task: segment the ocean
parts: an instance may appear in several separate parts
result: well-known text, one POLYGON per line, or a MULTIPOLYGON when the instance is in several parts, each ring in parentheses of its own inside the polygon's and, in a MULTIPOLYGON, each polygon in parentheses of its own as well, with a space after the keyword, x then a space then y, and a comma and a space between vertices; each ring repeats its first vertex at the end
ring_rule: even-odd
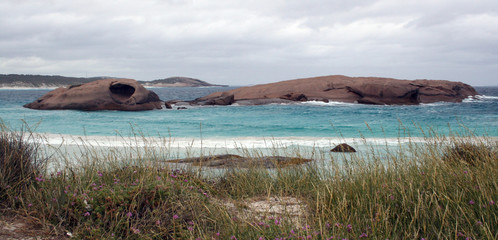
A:
MULTIPOLYGON (((49 136, 47 141, 53 144, 67 143, 68 136, 79 138, 83 137, 98 141, 99 146, 113 145, 111 139, 144 137, 173 139, 178 147, 184 146, 216 149, 244 147, 255 148, 267 148, 271 145, 318 147, 328 148, 337 143, 350 141, 357 145, 359 141, 399 142, 409 137, 414 139, 428 137, 433 132, 443 135, 469 135, 498 137, 498 87, 475 87, 480 95, 474 99, 467 99, 460 103, 449 103, 443 102, 413 106, 366 105, 334 102, 307 102, 292 104, 277 104, 258 106, 222 106, 190 107, 185 110, 158 110, 134 112, 117 111, 37 110, 25 109, 22 105, 33 101, 52 89, 0 89, 0 120, 11 129, 19 129, 23 126, 28 126, 31 131, 49 136)), ((210 87, 208 88, 150 88, 164 100, 191 100, 214 92, 228 90, 234 87, 210 87)))

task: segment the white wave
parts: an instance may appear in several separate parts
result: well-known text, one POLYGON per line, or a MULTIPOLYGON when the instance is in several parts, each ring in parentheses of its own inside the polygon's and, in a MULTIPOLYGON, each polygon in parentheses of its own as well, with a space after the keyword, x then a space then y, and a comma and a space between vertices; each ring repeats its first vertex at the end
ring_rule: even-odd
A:
POLYGON ((477 95, 475 96, 471 96, 463 100, 463 102, 482 102, 488 100, 498 100, 498 96, 493 96, 481 95, 477 95))
POLYGON ((440 101, 442 102, 426 103, 420 103, 419 106, 442 106, 454 104, 453 102, 448 102, 440 101))
POLYGON ((474 96, 478 99, 498 99, 498 96, 494 96, 480 95, 478 95, 474 96))
POLYGON ((305 105, 322 106, 346 106, 359 105, 355 103, 350 103, 334 101, 325 102, 321 101, 307 101, 300 104, 305 105))
POLYGON ((99 147, 108 147, 112 148, 127 147, 177 148, 211 148, 215 149, 219 148, 228 149, 254 149, 300 147, 329 148, 341 143, 347 143, 353 146, 366 145, 370 144, 377 145, 396 145, 411 142, 424 142, 425 138, 350 138, 328 137, 240 137, 197 138, 170 138, 148 137, 129 137, 107 136, 86 136, 68 135, 46 134, 39 134, 39 142, 52 146, 76 146, 99 147))

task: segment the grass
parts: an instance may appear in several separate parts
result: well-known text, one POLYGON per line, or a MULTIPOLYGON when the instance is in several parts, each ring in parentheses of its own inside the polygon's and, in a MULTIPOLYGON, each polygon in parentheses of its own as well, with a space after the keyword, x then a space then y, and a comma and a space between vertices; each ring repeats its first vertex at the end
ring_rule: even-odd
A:
POLYGON ((29 143, 33 136, 29 134, 23 129, 19 132, 8 131, 6 127, 0 123, 0 202, 7 200, 8 196, 17 192, 21 192, 27 189, 37 177, 40 173, 40 170, 44 168, 46 161, 37 154, 39 148, 39 144, 29 143))
POLYGON ((2 149, 0 194, 4 207, 12 208, 19 214, 32 217, 57 234, 70 236, 79 239, 364 239, 498 239, 498 184, 497 142, 490 138, 430 136, 423 144, 409 143, 383 154, 373 151, 367 155, 345 153, 343 158, 332 157, 332 163, 326 168, 317 163, 298 167, 280 168, 272 170, 257 168, 227 170, 216 176, 199 175, 195 168, 179 170, 160 163, 164 154, 149 152, 132 159, 115 151, 93 154, 89 148, 83 147, 84 153, 77 165, 66 164, 58 170, 40 163, 36 147, 24 139, 25 133, 17 133, 3 129, 0 139, 2 149), (253 199, 285 198, 295 198, 305 213, 298 215, 279 213, 255 214, 250 204, 253 199))

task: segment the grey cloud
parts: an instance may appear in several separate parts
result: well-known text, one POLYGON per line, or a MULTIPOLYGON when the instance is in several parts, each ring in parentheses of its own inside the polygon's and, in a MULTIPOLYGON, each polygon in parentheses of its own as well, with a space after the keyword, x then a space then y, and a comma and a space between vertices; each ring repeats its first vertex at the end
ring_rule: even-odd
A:
POLYGON ((487 0, 477 2, 440 0, 400 1, 388 0, 366 1, 326 1, 320 0, 300 1, 296 0, 280 1, 220 1, 158 0, 142 1, 126 0, 115 3, 94 0, 82 1, 52 0, 48 2, 29 0, 19 1, 7 0, 0 3, 0 72, 78 75, 108 75, 130 77, 147 80, 175 75, 186 75, 217 83, 236 84, 250 84, 302 77, 333 74, 380 76, 404 78, 427 78, 457 80, 479 85, 496 84, 498 51, 498 13, 493 11, 498 4, 487 0))

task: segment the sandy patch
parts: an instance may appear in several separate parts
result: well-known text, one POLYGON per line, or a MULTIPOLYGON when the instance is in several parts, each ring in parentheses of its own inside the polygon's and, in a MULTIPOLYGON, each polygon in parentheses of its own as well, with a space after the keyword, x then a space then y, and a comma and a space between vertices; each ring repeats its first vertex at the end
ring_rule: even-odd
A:
POLYGON ((235 202, 233 201, 224 201, 223 204, 232 215, 249 223, 259 222, 262 220, 275 220, 282 223, 286 222, 297 227, 301 227, 306 225, 307 206, 304 202, 294 197, 278 197, 275 196, 271 197, 257 197, 235 202))

